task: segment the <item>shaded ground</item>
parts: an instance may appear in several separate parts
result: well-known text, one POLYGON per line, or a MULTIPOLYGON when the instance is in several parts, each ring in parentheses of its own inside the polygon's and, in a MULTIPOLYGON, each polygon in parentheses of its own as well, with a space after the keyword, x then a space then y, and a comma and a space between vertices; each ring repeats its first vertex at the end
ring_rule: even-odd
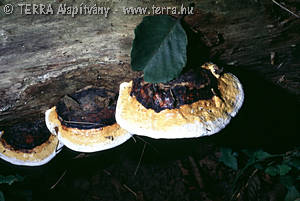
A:
MULTIPOLYGON (((208 139, 198 139, 174 141, 154 141, 147 138, 142 139, 148 142, 141 158, 144 147, 144 141, 136 138, 137 142, 131 140, 120 147, 99 153, 87 155, 79 154, 66 149, 61 153, 50 163, 42 167, 30 168, 19 168, 8 165, 1 162, 2 167, 1 172, 5 174, 16 173, 25 176, 25 181, 1 188, 3 190, 7 200, 37 200, 41 201, 74 200, 84 200, 88 201, 97 200, 136 200, 140 201, 161 200, 195 200, 204 201, 230 200, 232 195, 233 181, 237 173, 217 160, 220 156, 219 147, 208 139)), ((272 178, 264 173, 260 173, 255 176, 257 181, 254 185, 255 200, 283 200, 286 193, 285 188, 280 184, 276 178, 272 178)), ((249 200, 246 194, 237 200, 249 200)))
MULTIPOLYGON (((29 190, 33 190, 34 198, 37 200, 191 200, 192 196, 200 196, 198 191, 199 187, 196 181, 190 180, 185 181, 183 175, 194 177, 192 172, 187 172, 192 169, 188 159, 185 155, 187 153, 178 153, 179 158, 176 159, 169 155, 179 148, 181 143, 176 146, 170 147, 174 150, 166 150, 160 142, 159 147, 155 149, 148 144, 146 148, 139 168, 137 169, 140 156, 144 145, 142 141, 138 139, 137 144, 133 140, 116 149, 93 155, 87 158, 75 159, 70 159, 77 154, 66 151, 51 164, 41 169, 36 168, 37 172, 33 173, 24 184, 18 188, 23 189, 26 185, 29 190), (59 183, 50 191, 51 186, 56 183, 60 176, 65 173, 65 174, 59 183), (26 183, 35 185, 34 188, 27 186, 26 183), (63 157, 69 161, 61 161, 63 157), (44 174, 47 170, 50 174, 44 174), (186 182, 193 182, 187 185, 186 182), (43 199, 39 196, 45 196, 43 199)), ((190 150, 185 150, 191 153, 190 150)))
MULTIPOLYGON (((299 147, 298 134, 298 120, 299 108, 295 97, 280 89, 254 74, 247 72, 246 76, 240 73, 236 74, 246 83, 244 90, 248 96, 240 112, 225 129, 218 134, 210 137, 196 139, 176 140, 155 140, 144 137, 134 137, 122 145, 113 149, 93 154, 81 154, 70 150, 66 148, 49 163, 41 167, 18 167, 0 161, 1 169, 1 174, 6 175, 18 173, 26 178, 23 182, 13 184, 12 186, 2 185, 1 189, 4 193, 7 200, 36 200, 40 201, 77 200, 136 200, 140 201, 161 200, 192 200, 207 201, 230 200, 233 193, 233 182, 238 173, 220 162, 220 147, 230 147, 235 151, 240 154, 239 167, 244 167, 247 158, 241 154, 241 149, 263 149, 271 153, 285 153, 295 147, 299 147)), ((253 177, 249 176, 256 169, 251 169, 250 173, 245 174, 243 180, 245 188, 236 200, 249 200, 249 185, 251 186, 252 200, 283 200, 287 192, 285 188, 279 181, 279 177, 272 177, 259 170, 253 177), (253 182, 248 183, 248 179, 253 182)))

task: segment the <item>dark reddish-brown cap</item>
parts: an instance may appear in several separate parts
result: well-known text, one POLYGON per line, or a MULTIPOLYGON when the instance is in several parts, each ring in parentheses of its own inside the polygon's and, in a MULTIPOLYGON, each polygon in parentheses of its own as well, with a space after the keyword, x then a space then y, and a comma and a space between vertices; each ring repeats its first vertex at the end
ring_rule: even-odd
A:
POLYGON ((115 120, 115 111, 117 96, 116 94, 102 87, 95 87, 89 86, 70 95, 66 96, 59 101, 57 105, 46 111, 46 125, 50 131, 58 136, 58 138, 64 145, 73 150, 81 152, 94 152, 112 148, 121 144, 128 140, 132 135, 120 127, 115 120))
POLYGON ((32 122, 26 122, 20 123, 4 128, 4 130, 0 132, 0 158, 6 161, 16 165, 33 166, 37 166, 42 165, 48 162, 58 153, 59 153, 63 145, 59 142, 57 137, 51 134, 45 126, 45 122, 41 121, 36 121, 32 122))
POLYGON ((225 127, 236 114, 241 107, 244 99, 244 94, 242 85, 236 76, 230 73, 222 73, 220 68, 211 63, 206 63, 200 67, 197 71, 190 73, 191 75, 182 74, 178 79, 183 81, 178 82, 175 80, 161 86, 148 87, 144 89, 143 86, 149 86, 148 82, 140 84, 141 88, 134 90, 134 81, 121 83, 120 88, 116 111, 116 120, 119 125, 130 133, 155 138, 187 138, 198 137, 215 134, 225 127), (172 106, 171 103, 177 103, 176 107, 169 107, 168 104, 172 106), (183 99, 188 100, 182 104, 178 104, 183 99), (201 77, 198 79, 196 75, 199 71, 201 77), (195 80, 189 80, 191 76, 195 80), (160 95, 158 91, 163 91, 160 95), (199 85, 195 84, 199 81, 199 85), (176 87, 172 86, 176 83, 176 87), (151 91, 152 87, 155 90, 151 91), (182 91, 176 91, 178 89, 182 91))

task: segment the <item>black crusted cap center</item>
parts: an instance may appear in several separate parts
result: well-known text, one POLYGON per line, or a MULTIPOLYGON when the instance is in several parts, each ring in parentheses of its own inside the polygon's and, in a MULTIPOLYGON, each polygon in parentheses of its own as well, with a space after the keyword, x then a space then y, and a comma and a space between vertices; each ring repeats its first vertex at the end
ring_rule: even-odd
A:
POLYGON ((114 93, 103 88, 87 88, 89 89, 82 90, 71 95, 68 95, 61 99, 57 105, 56 110, 61 121, 63 125, 74 128, 85 129, 99 128, 114 124, 115 122, 115 114, 117 95, 114 93))
POLYGON ((46 127, 44 122, 42 121, 38 121, 34 122, 20 123, 4 129, 4 133, 1 138, 1 140, 4 140, 6 144, 10 145, 13 149, 18 150, 30 150, 46 142, 49 138, 51 134, 46 127))
POLYGON ((172 109, 179 108, 181 105, 194 103, 199 100, 206 100, 210 99, 215 95, 219 95, 217 78, 208 70, 203 68, 198 68, 196 69, 191 69, 180 76, 174 80, 168 82, 163 84, 154 84, 145 82, 142 77, 137 78, 133 80, 133 84, 132 89, 130 95, 135 97, 142 105, 148 109, 152 109, 156 112, 159 112, 165 109, 172 109))

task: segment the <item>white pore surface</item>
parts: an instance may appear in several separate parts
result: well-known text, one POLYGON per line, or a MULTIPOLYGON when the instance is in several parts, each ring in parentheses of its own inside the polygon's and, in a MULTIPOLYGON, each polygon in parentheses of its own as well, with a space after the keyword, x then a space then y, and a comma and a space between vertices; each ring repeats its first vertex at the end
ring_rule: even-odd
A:
POLYGON ((55 127, 59 126, 49 120, 50 113, 53 111, 53 108, 50 109, 48 109, 45 113, 45 122, 47 127, 52 134, 57 135, 56 130, 55 132, 55 127))
POLYGON ((151 137, 151 138, 160 139, 168 139, 189 138, 193 138, 211 135, 218 132, 222 129, 229 123, 230 119, 230 117, 225 119, 220 118, 215 121, 209 121, 204 123, 198 122, 191 123, 179 126, 173 126, 165 130, 158 130, 148 129, 141 127, 137 126, 118 116, 117 118, 116 116, 118 122, 121 127, 128 131, 137 135, 151 137))
POLYGON ((227 114, 227 118, 218 118, 214 121, 209 121, 205 122, 197 121, 183 125, 175 125, 170 127, 163 130, 159 130, 150 128, 144 128, 142 122, 137 122, 131 123, 133 122, 126 119, 122 118, 122 111, 126 110, 126 105, 122 105, 120 97, 123 93, 123 90, 131 84, 126 82, 120 85, 120 95, 117 103, 116 112, 116 120, 119 125, 124 129, 131 133, 138 135, 145 136, 157 139, 163 138, 166 139, 191 138, 206 136, 214 134, 218 132, 222 129, 230 122, 231 118, 235 116, 241 107, 243 103, 244 98, 244 94, 242 86, 236 77, 234 76, 236 80, 237 87, 240 92, 236 98, 236 103, 233 110, 230 114, 227 114))
POLYGON ((235 75, 231 74, 231 75, 234 79, 238 89, 239 93, 236 98, 235 102, 234 109, 230 114, 231 117, 235 117, 238 112, 243 104, 244 100, 244 93, 242 85, 238 79, 235 75))
MULTIPOLYGON (((21 160, 11 157, 9 157, 1 153, 0 154, 0 158, 1 158, 6 161, 10 163, 15 165, 26 166, 39 166, 43 165, 47 163, 58 154, 61 150, 63 146, 63 144, 59 142, 58 143, 57 148, 47 157, 41 160, 32 160, 34 161, 26 160, 28 161, 21 160)), ((25 152, 24 155, 26 155, 25 152)))
POLYGON ((58 139, 67 147, 75 151, 82 152, 87 152, 85 153, 94 152, 110 149, 113 148, 122 144, 132 137, 133 136, 129 133, 126 133, 120 136, 116 137, 114 137, 114 140, 109 140, 99 143, 92 143, 88 145, 81 145, 73 143, 66 138, 62 137, 60 134, 60 132, 58 132, 58 139))
POLYGON ((59 130, 56 134, 55 127, 59 127, 59 125, 57 125, 49 120, 49 116, 52 111, 51 109, 50 109, 46 111, 45 116, 46 123, 47 127, 50 131, 58 136, 58 140, 62 143, 67 147, 75 151, 82 152, 95 152, 113 148, 125 142, 133 136, 129 133, 124 133, 123 135, 115 137, 114 138, 113 140, 109 140, 109 139, 99 143, 95 143, 91 141, 92 142, 88 145, 83 145, 72 143, 68 138, 62 137, 62 136, 59 130))

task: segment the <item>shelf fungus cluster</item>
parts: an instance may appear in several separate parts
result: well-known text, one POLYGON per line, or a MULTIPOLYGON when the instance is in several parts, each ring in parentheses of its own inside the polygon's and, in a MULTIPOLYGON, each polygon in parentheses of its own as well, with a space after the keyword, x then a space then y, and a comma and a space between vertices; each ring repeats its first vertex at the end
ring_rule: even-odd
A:
POLYGON ((116 120, 121 127, 134 134, 146 136, 153 138, 190 138, 211 135, 218 132, 222 129, 229 123, 231 118, 235 116, 242 105, 244 97, 244 93, 240 82, 232 73, 222 73, 222 69, 211 63, 207 63, 198 68, 187 70, 176 79, 163 84, 154 84, 145 82, 142 77, 134 79, 133 81, 122 83, 120 87, 119 97, 116 110, 116 120))
POLYGON ((173 139, 177 138, 192 138, 210 135, 218 132, 225 127, 236 114, 241 107, 244 99, 244 94, 241 83, 233 74, 224 72, 213 63, 206 63, 200 67, 192 69, 186 69, 179 77, 166 83, 149 83, 144 81, 143 77, 136 78, 129 82, 125 82, 120 85, 119 95, 103 87, 87 87, 78 91, 73 94, 64 96, 56 105, 46 111, 45 116, 45 123, 26 123, 12 127, 0 133, 0 157, 14 164, 21 165, 41 165, 46 163, 58 153, 63 145, 75 151, 82 152, 95 152, 115 147, 127 141, 134 134, 158 139, 159 138, 173 139))
POLYGON ((36 121, 34 122, 27 122, 16 124, 12 126, 7 128, 3 131, 1 131, 0 138, 0 158, 8 162, 16 165, 33 166, 37 166, 42 165, 50 161, 56 154, 60 152, 63 145, 59 141, 56 136, 52 135, 46 127, 44 121, 36 121))
POLYGON ((51 132, 58 136, 58 138, 64 145, 73 150, 81 152, 94 152, 112 148, 121 144, 128 140, 132 135, 123 129, 116 123, 115 116, 115 111, 117 99, 117 95, 114 93, 104 88, 87 87, 71 95, 64 97, 57 105, 46 111, 46 124, 51 132))

